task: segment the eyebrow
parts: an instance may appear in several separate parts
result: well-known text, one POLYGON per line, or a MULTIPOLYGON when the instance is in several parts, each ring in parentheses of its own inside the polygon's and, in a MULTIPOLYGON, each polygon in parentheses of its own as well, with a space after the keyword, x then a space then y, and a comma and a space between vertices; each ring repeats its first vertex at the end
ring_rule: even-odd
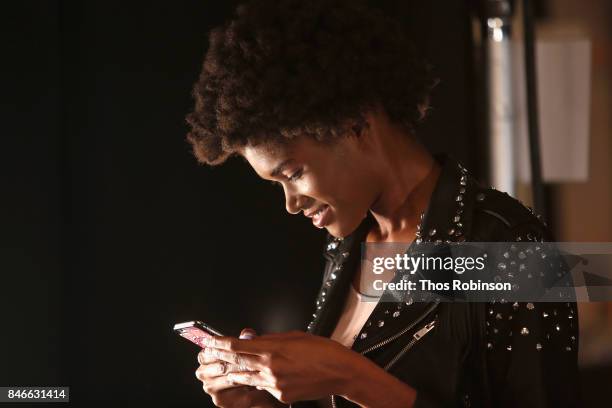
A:
POLYGON ((287 159, 275 167, 270 174, 272 178, 273 177, 277 177, 284 171, 287 166, 292 160, 293 159, 287 159))

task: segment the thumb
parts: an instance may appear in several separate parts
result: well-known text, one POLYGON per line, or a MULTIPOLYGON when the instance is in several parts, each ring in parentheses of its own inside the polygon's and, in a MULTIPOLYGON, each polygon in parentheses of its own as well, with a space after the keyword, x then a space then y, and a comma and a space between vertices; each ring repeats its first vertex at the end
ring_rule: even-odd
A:
POLYGON ((251 328, 246 328, 242 330, 239 337, 241 339, 250 339, 256 337, 257 335, 255 330, 251 328))

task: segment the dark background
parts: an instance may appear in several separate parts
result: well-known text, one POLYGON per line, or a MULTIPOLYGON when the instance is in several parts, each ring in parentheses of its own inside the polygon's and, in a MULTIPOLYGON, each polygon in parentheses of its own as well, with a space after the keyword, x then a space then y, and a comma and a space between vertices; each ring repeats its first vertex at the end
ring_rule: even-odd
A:
MULTIPOLYGON (((197 77, 207 45, 206 33, 230 15, 234 1, 86 1, 30 0, 2 6, 2 109, 0 217, 0 385, 70 385, 72 406, 206 406, 211 403, 194 376, 197 349, 170 332, 174 322, 201 318, 230 335, 249 325, 262 332, 306 328, 322 274, 323 233, 301 218, 287 215, 281 191, 258 179, 239 159, 214 169, 198 166, 185 141, 184 117, 191 107, 190 89, 197 77)), ((472 64, 473 58, 468 7, 463 0, 440 0, 424 2, 377 2, 389 12, 403 16, 425 54, 436 67, 441 81, 433 96, 434 109, 419 135, 432 150, 449 152, 474 170, 483 168, 475 147, 479 137, 472 64)))

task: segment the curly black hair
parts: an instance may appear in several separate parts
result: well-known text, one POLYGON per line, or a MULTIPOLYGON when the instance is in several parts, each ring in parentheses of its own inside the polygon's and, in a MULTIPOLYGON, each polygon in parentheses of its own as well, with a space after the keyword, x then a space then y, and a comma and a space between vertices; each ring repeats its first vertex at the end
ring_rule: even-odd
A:
POLYGON ((417 55, 413 44, 399 21, 361 0, 255 0, 238 7, 234 19, 210 32, 210 42, 201 74, 193 89, 196 108, 186 117, 191 129, 187 137, 199 162, 214 165, 222 163, 239 148, 248 144, 283 143, 298 135, 309 135, 321 141, 329 141, 345 133, 346 123, 363 121, 363 115, 368 109, 382 107, 391 120, 411 131, 423 117, 429 94, 435 82, 429 65, 417 55))

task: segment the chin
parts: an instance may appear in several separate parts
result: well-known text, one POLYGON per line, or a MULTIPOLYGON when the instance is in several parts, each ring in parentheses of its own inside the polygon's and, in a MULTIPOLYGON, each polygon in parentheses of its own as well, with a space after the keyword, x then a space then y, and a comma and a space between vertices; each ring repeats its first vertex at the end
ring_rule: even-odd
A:
POLYGON ((325 227, 329 234, 336 238, 344 238, 348 236, 354 232, 360 225, 362 220, 354 222, 340 222, 336 221, 326 226, 325 227))

